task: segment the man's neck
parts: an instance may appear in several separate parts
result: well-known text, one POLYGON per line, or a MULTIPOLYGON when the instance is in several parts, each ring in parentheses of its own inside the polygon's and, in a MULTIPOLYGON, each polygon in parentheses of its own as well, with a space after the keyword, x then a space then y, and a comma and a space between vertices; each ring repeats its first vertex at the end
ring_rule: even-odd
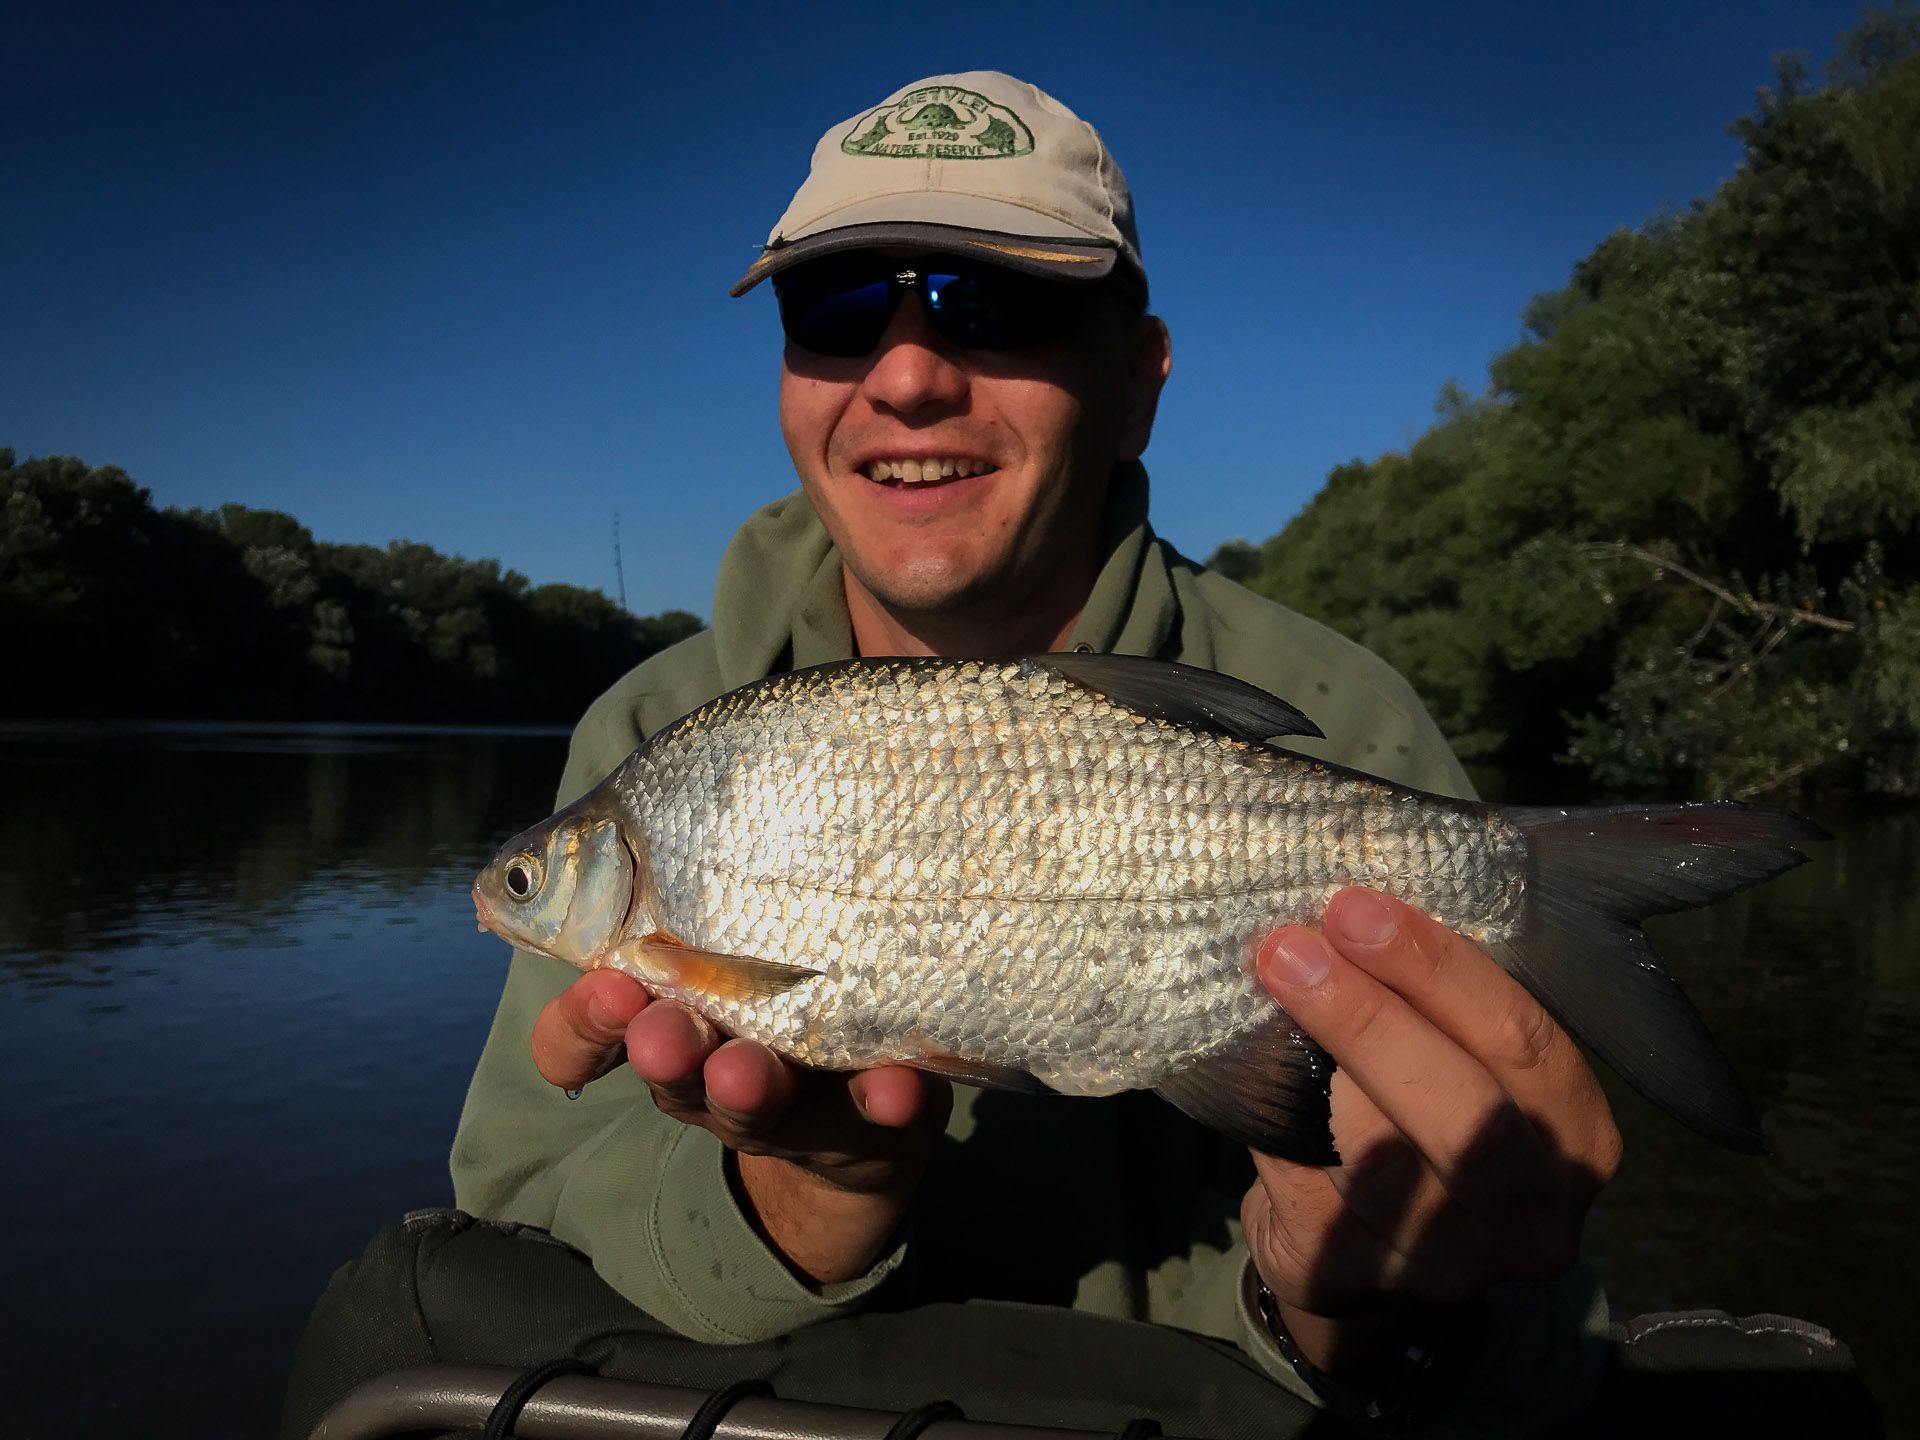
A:
POLYGON ((933 615, 905 617, 889 610, 848 572, 843 572, 845 593, 856 652, 859 656, 926 655, 961 657, 1040 653, 1064 649, 1080 616, 1078 606, 1069 613, 1036 616, 1015 620, 933 615))

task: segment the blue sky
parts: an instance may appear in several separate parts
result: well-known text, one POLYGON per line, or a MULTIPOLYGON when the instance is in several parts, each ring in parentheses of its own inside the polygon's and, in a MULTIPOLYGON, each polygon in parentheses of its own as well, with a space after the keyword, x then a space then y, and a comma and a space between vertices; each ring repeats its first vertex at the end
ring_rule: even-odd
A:
POLYGON ((920 75, 969 68, 1007 69, 1049 90, 1099 127, 1131 180, 1155 302, 1174 332, 1175 370, 1149 459, 1159 528, 1190 554, 1277 531, 1341 461, 1403 447, 1427 425, 1444 382, 1481 389, 1488 359, 1518 337, 1520 309, 1607 234, 1711 191, 1739 158, 1727 131, 1785 50, 1826 61, 1859 6, 1819 0, 1720 3, 943 6, 351 3, 102 4, 9 0, 0 6, 5 103, 0 112, 0 446, 123 466, 163 504, 283 508, 330 541, 412 540, 612 594, 611 516, 620 511, 631 608, 708 610, 715 563, 741 517, 793 484, 774 415, 779 333, 769 294, 724 295, 785 204, 821 131, 920 75))

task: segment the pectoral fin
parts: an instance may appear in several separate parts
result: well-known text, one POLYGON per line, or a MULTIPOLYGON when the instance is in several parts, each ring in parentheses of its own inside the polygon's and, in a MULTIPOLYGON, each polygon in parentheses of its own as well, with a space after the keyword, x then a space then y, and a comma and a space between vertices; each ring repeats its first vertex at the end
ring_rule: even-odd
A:
POLYGON ((688 945, 661 931, 623 943, 606 962, 650 986, 668 987, 718 1000, 748 1002, 770 998, 823 971, 784 962, 711 951, 688 945))

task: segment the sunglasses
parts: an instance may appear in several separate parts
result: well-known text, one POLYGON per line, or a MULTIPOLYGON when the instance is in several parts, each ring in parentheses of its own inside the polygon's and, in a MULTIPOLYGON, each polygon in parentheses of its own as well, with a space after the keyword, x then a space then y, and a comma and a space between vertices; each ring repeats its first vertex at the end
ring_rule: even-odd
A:
POLYGON ((930 327, 948 343, 970 350, 1014 350, 1060 337, 1082 311, 1078 288, 995 266, 976 264, 941 256, 904 260, 858 253, 810 262, 773 277, 783 328, 792 344, 819 355, 846 358, 867 356, 881 342, 907 290, 917 290, 930 327))

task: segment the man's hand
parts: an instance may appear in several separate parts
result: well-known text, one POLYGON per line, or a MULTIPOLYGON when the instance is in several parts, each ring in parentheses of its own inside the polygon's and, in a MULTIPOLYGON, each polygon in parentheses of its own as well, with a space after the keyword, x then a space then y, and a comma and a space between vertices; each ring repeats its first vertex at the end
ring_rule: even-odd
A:
POLYGON ((1344 1165, 1322 1170, 1255 1154, 1260 1179, 1244 1198, 1241 1215, 1254 1264, 1279 1302, 1282 1318, 1307 1361, 1330 1373, 1372 1379, 1422 1306, 1460 1304, 1501 1280, 1555 1278, 1575 1262, 1587 1209, 1620 1163, 1621 1139, 1598 1083, 1573 1042, 1528 992, 1474 945, 1415 909, 1370 891, 1349 888, 1330 901, 1321 932, 1293 926, 1275 932, 1260 945, 1256 972, 1299 1026, 1330 1052, 1339 1066, 1332 1085, 1333 1131, 1344 1165))
POLYGON ((543 1009, 532 1032, 535 1064, 550 1083, 572 1091, 619 1066, 624 1043, 626 1060, 648 1085, 662 1114, 712 1132, 733 1154, 735 1191, 758 1230, 800 1278, 818 1286, 854 1278, 868 1271, 902 1220, 952 1105, 947 1082, 901 1066, 846 1073, 802 1070, 755 1042, 724 1037, 707 1021, 680 1004, 651 1001, 639 983, 614 971, 594 971, 577 980, 543 1009))

